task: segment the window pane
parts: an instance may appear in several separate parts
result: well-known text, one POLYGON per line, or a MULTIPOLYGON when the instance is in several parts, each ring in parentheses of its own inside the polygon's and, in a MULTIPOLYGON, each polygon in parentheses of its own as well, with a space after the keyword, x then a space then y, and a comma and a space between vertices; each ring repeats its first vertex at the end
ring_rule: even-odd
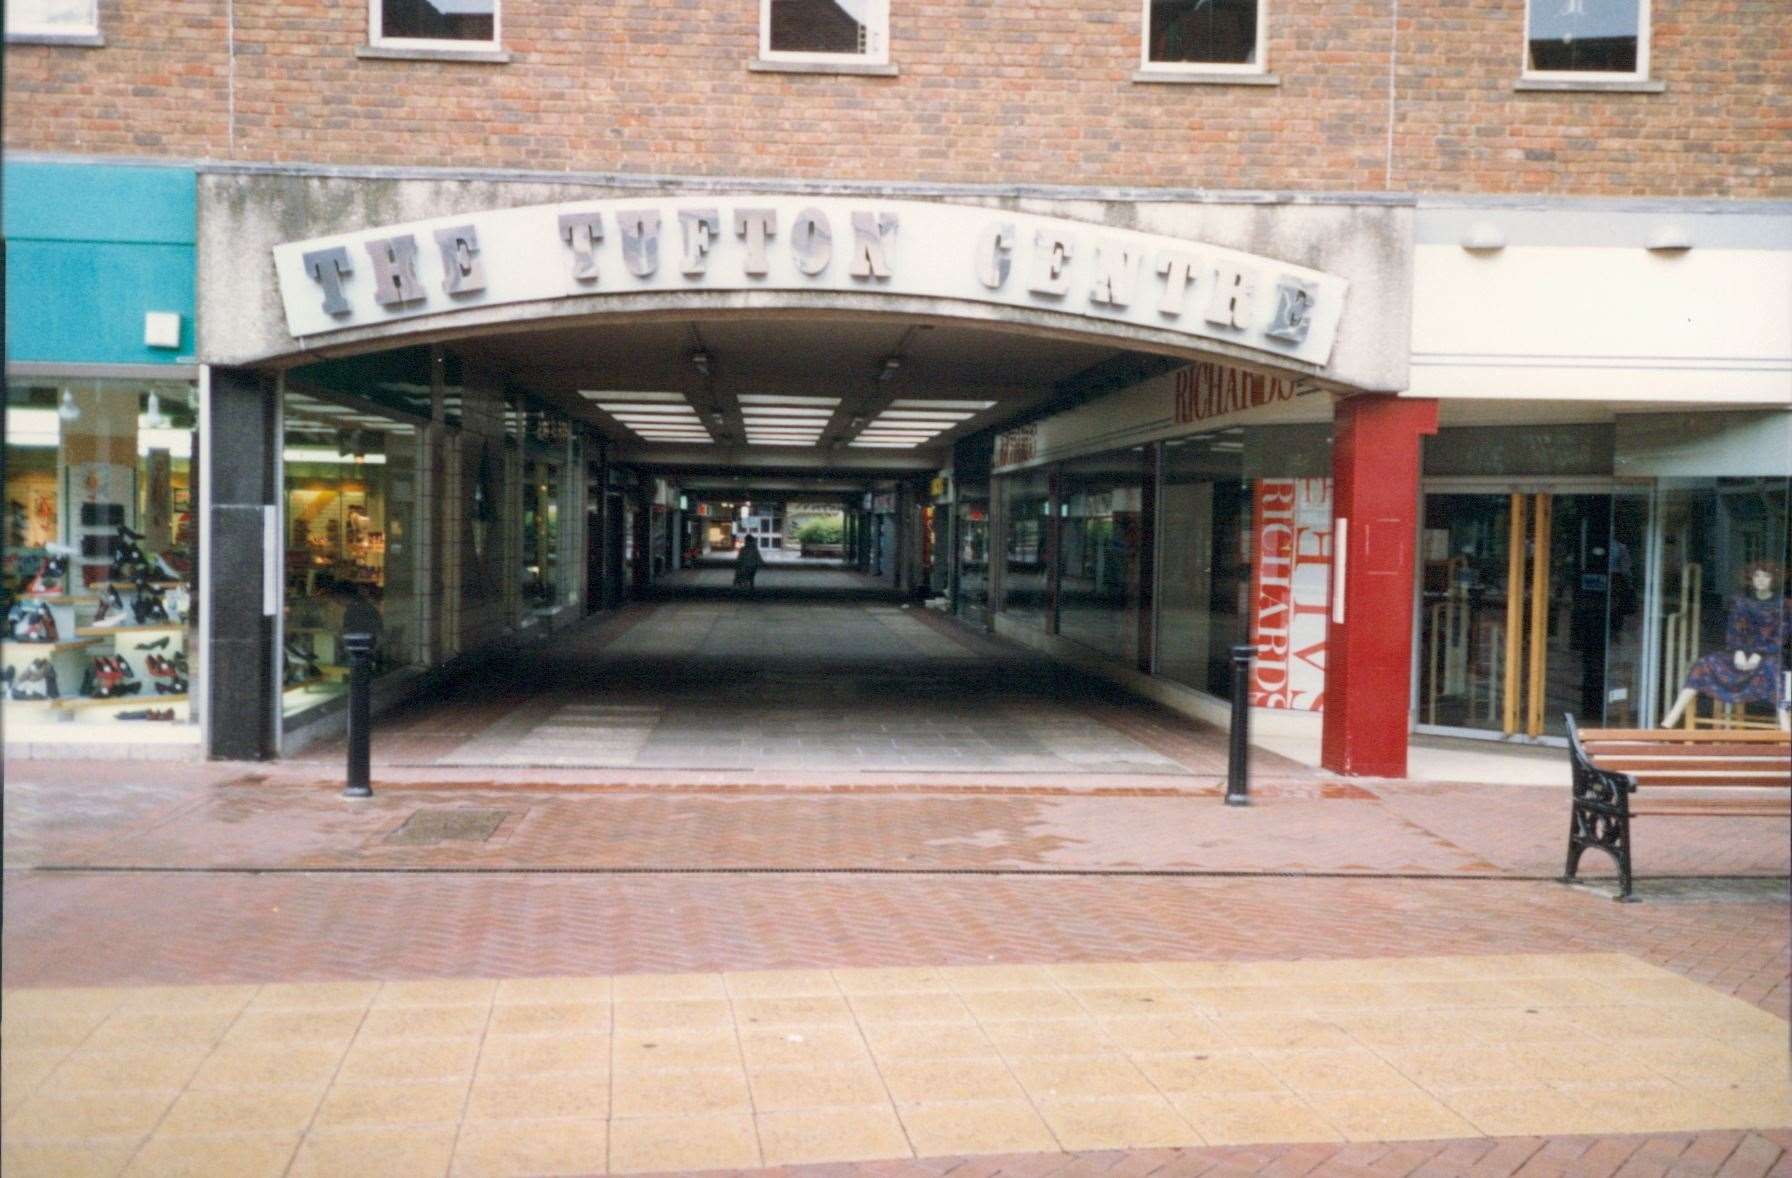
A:
POLYGON ((869 51, 871 10, 875 0, 770 0, 770 50, 777 52, 864 54, 869 51))
POLYGON ((1153 0, 1150 7, 1149 56, 1152 62, 1184 63, 1249 64, 1257 63, 1258 18, 1258 0, 1153 0))
POLYGON ((1638 66, 1639 0, 1529 0, 1529 69, 1536 71, 1573 71, 1634 73, 1638 66))
POLYGON ((1126 450, 1077 460, 1066 465, 1061 492, 1064 505, 1059 555, 1061 635, 1100 652, 1130 662, 1137 658, 1140 630, 1144 487, 1144 461, 1140 451, 1126 450))
POLYGON ((1047 566, 1050 499, 1046 472, 1036 469, 1000 479, 1006 541, 1003 611, 1011 618, 1043 630, 1047 628, 1047 566))
POLYGON ((382 36, 389 38, 476 41, 490 42, 494 39, 496 0, 379 0, 382 4, 382 36))
POLYGON ((7 33, 36 34, 90 34, 97 31, 97 17, 95 0, 7 0, 5 26, 7 33))

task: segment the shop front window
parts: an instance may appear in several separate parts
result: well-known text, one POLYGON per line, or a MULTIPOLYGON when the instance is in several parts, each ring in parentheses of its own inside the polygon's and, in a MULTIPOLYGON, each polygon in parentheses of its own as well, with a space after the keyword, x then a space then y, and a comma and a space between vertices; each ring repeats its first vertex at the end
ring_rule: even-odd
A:
POLYGON ((1156 668, 1165 677, 1223 698, 1232 698, 1229 649, 1245 643, 1256 648, 1248 686, 1252 706, 1314 712, 1323 708, 1326 631, 1332 572, 1330 426, 1323 424, 1233 428, 1164 443, 1160 497, 1159 593, 1156 668))
POLYGON ((958 579, 957 610, 960 617, 978 624, 986 624, 989 605, 989 505, 985 488, 979 487, 973 491, 961 490, 961 498, 956 507, 958 515, 958 537, 957 541, 958 579))
POLYGON ((197 541, 196 393, 187 381, 52 380, 9 384, 6 402, 4 591, 8 616, 3 663, 8 740, 152 740, 147 731, 183 731, 178 739, 190 739, 197 698, 193 662, 197 541))
POLYGON ((1063 636, 1107 655, 1133 662, 1137 657, 1141 625, 1145 487, 1142 453, 1132 449, 1080 459, 1065 464, 1061 473, 1062 527, 1059 560, 1059 632, 1063 636))
POLYGON ((1049 480, 1046 471, 1038 468, 1000 479, 1005 535, 1005 561, 1001 610, 1008 618, 1044 630, 1048 628, 1049 598, 1048 573, 1050 518, 1049 480))
POLYGON ((528 608, 538 612, 552 612, 559 604, 560 555, 559 551, 561 467, 556 463, 534 460, 527 463, 523 510, 523 558, 522 581, 524 599, 528 608))
POLYGON ((1792 481, 1783 477, 1662 479, 1659 496, 1660 537, 1659 582, 1652 621, 1661 653, 1658 694, 1661 721, 1691 727, 1766 728, 1782 723, 1792 687, 1787 668, 1792 667, 1792 587, 1786 572, 1792 561, 1792 535, 1788 526, 1788 496, 1792 481))
POLYGON ((346 695, 348 662, 341 640, 348 612, 370 606, 379 620, 373 667, 377 676, 416 663, 420 633, 420 610, 414 542, 417 514, 416 432, 412 426, 310 397, 289 394, 285 405, 284 460, 285 594, 283 658, 283 714, 290 719, 346 695))

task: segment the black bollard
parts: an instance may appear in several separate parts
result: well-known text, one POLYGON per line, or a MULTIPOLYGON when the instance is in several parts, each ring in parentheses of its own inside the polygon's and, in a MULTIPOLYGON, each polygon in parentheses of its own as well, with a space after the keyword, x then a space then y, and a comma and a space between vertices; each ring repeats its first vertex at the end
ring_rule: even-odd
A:
POLYGON ((371 735, 370 688, 372 675, 371 657, 376 638, 370 633, 357 632, 343 634, 342 642, 350 657, 347 744, 348 748, 346 782, 343 797, 364 798, 373 796, 370 780, 370 741, 371 735))
POLYGON ((1248 806, 1249 664, 1256 651, 1253 645, 1239 645, 1231 648, 1232 682, 1227 786, 1224 800, 1227 805, 1248 806))

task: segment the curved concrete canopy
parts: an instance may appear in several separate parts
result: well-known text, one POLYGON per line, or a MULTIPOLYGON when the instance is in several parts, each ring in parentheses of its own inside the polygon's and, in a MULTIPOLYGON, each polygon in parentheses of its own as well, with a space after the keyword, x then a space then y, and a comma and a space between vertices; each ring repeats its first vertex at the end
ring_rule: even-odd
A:
POLYGON ((206 363, 284 367, 320 357, 604 321, 800 315, 868 315, 965 324, 1179 356, 1219 356, 1323 377, 1340 385, 1392 391, 1404 385, 1411 219, 1405 208, 1201 203, 847 197, 816 192, 624 196, 564 182, 404 180, 326 176, 203 174, 200 179, 200 356, 206 363))

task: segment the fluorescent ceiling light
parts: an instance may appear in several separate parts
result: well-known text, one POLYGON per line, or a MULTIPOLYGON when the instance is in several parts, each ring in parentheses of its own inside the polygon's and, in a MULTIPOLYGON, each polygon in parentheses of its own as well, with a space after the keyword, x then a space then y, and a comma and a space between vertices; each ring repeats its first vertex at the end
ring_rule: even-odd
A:
POLYGON ((743 405, 807 406, 833 407, 839 403, 839 398, 804 396, 793 396, 770 394, 745 394, 736 399, 743 405))
POLYGON ((687 398, 683 392, 661 391, 636 392, 621 390, 615 391, 601 390, 597 391, 580 390, 579 395, 592 401, 637 402, 684 402, 687 398))
POLYGON ((683 418, 695 419, 698 415, 694 409, 687 407, 663 407, 629 406, 608 410, 610 415, 620 420, 631 418, 645 420, 663 420, 683 418))
POLYGON ((911 449, 916 447, 918 443, 910 442, 870 441, 854 441, 848 444, 853 447, 866 448, 874 448, 911 449))
POLYGON ((832 416, 832 411, 823 409, 772 407, 749 407, 742 410, 743 417, 750 419, 826 419, 832 416))
POLYGON ((904 409, 889 409, 880 414, 880 418, 889 419, 944 421, 958 422, 972 418, 976 414, 969 412, 953 412, 932 410, 904 409))
POLYGON ((898 399, 891 402, 891 408, 906 409, 947 409, 954 410, 961 409, 981 411, 995 405, 996 401, 952 400, 908 399, 898 399))
POLYGON ((283 458, 286 462, 343 465, 381 465, 387 462, 384 454, 369 454, 359 458, 342 455, 333 449, 314 447, 285 447, 283 451, 283 458))

